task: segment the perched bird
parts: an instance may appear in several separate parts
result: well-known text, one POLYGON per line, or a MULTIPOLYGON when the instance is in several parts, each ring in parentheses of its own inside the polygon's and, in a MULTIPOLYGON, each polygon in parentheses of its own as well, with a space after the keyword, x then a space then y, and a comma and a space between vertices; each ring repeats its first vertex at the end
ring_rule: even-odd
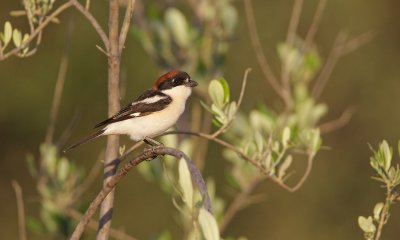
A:
POLYGON ((192 80, 190 76, 185 72, 177 70, 173 70, 161 76, 155 83, 151 89, 147 90, 132 102, 123 108, 113 116, 97 124, 95 128, 103 127, 93 134, 84 138, 75 144, 65 149, 64 152, 68 151, 97 137, 107 135, 123 134, 127 135, 134 141, 147 140, 164 132, 177 122, 185 108, 185 104, 192 91, 192 88, 198 85, 197 81, 192 80))

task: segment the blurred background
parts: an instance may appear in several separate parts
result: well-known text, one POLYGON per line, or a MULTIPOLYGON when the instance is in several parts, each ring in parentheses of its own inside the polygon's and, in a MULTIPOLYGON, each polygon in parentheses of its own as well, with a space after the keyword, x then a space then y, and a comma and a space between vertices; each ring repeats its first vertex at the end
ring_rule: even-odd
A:
MULTIPOLYGON (((352 106, 355 111, 351 121, 344 127, 323 136, 323 145, 327 147, 320 151, 316 157, 311 174, 304 186, 298 192, 290 193, 267 181, 259 185, 254 192, 264 194, 265 200, 249 207, 238 213, 226 230, 226 236, 245 236, 251 239, 363 239, 362 233, 357 224, 357 216, 370 215, 374 204, 384 199, 384 192, 378 183, 370 178, 373 172, 369 164, 370 151, 368 143, 376 147, 381 140, 387 139, 390 145, 395 146, 400 138, 399 118, 400 84, 400 45, 399 2, 395 0, 378 1, 344 0, 328 1, 316 39, 318 50, 323 57, 327 56, 338 31, 344 29, 352 37, 370 30, 377 32, 372 40, 350 54, 340 59, 321 98, 330 108, 322 122, 338 118, 345 109, 352 106)), ((70 60, 55 133, 56 140, 75 118, 76 124, 67 143, 70 143, 91 131, 92 126, 103 119, 107 112, 107 59, 95 46, 101 41, 86 20, 72 8, 60 16, 61 24, 52 24, 45 30, 41 46, 34 56, 24 59, 13 57, 0 63, 0 197, 1 233, 3 239, 16 239, 18 235, 16 199, 10 181, 17 180, 23 189, 27 215, 37 216, 39 207, 34 180, 28 172, 25 159, 28 153, 39 155, 39 145, 44 141, 60 61, 65 45, 67 28, 72 18, 73 32, 70 41, 70 60)), ((151 239, 166 229, 170 229, 174 238, 179 239, 181 228, 174 219, 175 209, 170 198, 162 192, 157 184, 147 181, 134 170, 120 184, 116 192, 113 225, 140 239, 151 239)), ((243 3, 235 0, 232 4, 237 8, 239 20, 237 33, 231 44, 223 70, 224 77, 229 81, 234 98, 238 95, 244 70, 250 66, 253 70, 250 75, 242 110, 247 111, 262 102, 274 108, 280 104, 276 95, 265 81, 254 55, 245 21, 243 3)), ((255 17, 263 49, 274 69, 279 66, 275 46, 285 38, 292 8, 292 1, 264 0, 253 0, 255 17)), ((121 76, 123 85, 122 104, 126 103, 151 86, 159 74, 159 70, 134 37, 129 34, 123 55, 121 76)), ((68 158, 88 169, 99 163, 97 151, 106 145, 103 137, 68 154, 68 158)), ((220 147, 212 143, 205 165, 204 174, 217 179, 217 195, 230 197, 219 183, 225 165, 220 156, 220 147)), ((23 8, 19 1, 2 1, 0 9, 0 27, 8 20, 23 30, 27 27, 24 18, 11 18, 9 11, 23 8)), ((310 25, 318 0, 304 2, 298 33, 303 36, 310 25)), ((398 239, 400 211, 395 204, 388 224, 383 231, 383 239, 398 239)), ((92 4, 92 11, 102 25, 107 27, 108 2, 98 1, 92 4)), ((84 198, 89 202, 101 187, 101 178, 99 177, 84 198)), ((43 239, 43 235, 29 234, 29 239, 43 239)), ((126 137, 122 137, 122 143, 130 144, 126 137)), ((396 163, 400 158, 395 154, 396 163)))

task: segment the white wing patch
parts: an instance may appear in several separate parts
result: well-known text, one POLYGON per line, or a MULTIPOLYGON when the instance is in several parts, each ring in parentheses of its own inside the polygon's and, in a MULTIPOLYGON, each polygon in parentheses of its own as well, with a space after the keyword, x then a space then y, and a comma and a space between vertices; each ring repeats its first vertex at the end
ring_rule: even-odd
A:
POLYGON ((137 117, 141 115, 141 113, 139 112, 135 112, 137 113, 130 114, 130 116, 135 117, 137 117))
POLYGON ((159 96, 157 95, 152 97, 144 99, 143 100, 132 103, 132 106, 138 104, 142 103, 149 104, 157 102, 164 99, 168 98, 168 96, 159 96))

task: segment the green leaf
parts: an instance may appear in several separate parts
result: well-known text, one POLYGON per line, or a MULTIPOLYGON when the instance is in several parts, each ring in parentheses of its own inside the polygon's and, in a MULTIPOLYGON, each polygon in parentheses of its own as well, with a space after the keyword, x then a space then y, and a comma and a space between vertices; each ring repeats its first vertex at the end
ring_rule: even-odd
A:
POLYGON ((384 166, 383 166, 386 172, 388 171, 391 165, 393 151, 391 147, 390 148, 386 140, 385 140, 381 143, 380 148, 381 152, 382 151, 384 162, 384 166))
POLYGON ((286 148, 290 139, 291 132, 290 127, 286 126, 288 127, 285 127, 282 133, 282 143, 285 148, 286 148))
POLYGON ((293 160, 291 155, 288 155, 282 163, 280 167, 279 168, 277 176, 280 180, 281 179, 285 176, 286 172, 286 171, 290 166, 292 162, 292 160, 293 160))
POLYGON ((69 161, 65 158, 64 157, 60 159, 58 163, 57 176, 60 181, 63 182, 67 179, 70 172, 70 165, 69 161))
POLYGON ((186 162, 182 157, 179 162, 179 184, 182 190, 182 199, 186 204, 190 210, 193 210, 193 187, 191 179, 191 176, 186 162))
POLYGON ((4 49, 8 44, 10 41, 12 37, 12 27, 10 22, 8 21, 6 21, 4 27, 4 36, 3 34, 4 38, 3 40, 4 42, 4 47, 3 45, 4 49))
POLYGON ((224 105, 224 88, 221 82, 217 80, 212 80, 209 85, 208 91, 210 97, 213 102, 218 108, 222 108, 224 105))
POLYGON ((187 21, 185 17, 182 12, 175 8, 169 8, 166 10, 165 17, 165 22, 167 27, 171 33, 175 41, 179 46, 183 48, 188 47, 188 46, 190 42, 189 35, 189 31, 187 21))
POLYGON ((13 34, 13 41, 15 46, 18 47, 21 45, 22 38, 22 34, 21 33, 18 29, 14 29, 13 34))
POLYGON ((225 78, 221 77, 218 81, 220 82, 223 88, 224 96, 224 104, 228 103, 230 100, 230 92, 229 85, 225 78))
POLYGON ((376 230, 376 228, 374 224, 373 225, 373 220, 371 216, 367 217, 369 218, 362 217, 364 216, 359 216, 358 218, 358 222, 359 226, 362 230, 363 232, 368 233, 374 233, 376 230))
POLYGON ((216 221, 212 215, 208 211, 203 208, 201 208, 199 212, 199 218, 198 216, 199 223, 203 233, 205 239, 208 240, 220 240, 220 238, 218 226, 216 221))
POLYGON ((375 220, 378 221, 380 220, 381 212, 384 206, 385 205, 381 202, 380 202, 376 204, 373 211, 374 217, 375 220))

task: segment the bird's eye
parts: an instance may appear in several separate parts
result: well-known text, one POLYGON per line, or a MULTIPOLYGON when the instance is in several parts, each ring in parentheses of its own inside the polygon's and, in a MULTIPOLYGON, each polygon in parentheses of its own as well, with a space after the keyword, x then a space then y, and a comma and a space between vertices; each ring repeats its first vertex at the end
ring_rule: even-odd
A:
POLYGON ((189 83, 189 78, 186 78, 184 81, 187 83, 188 81, 189 83))
POLYGON ((172 83, 175 83, 175 80, 177 79, 173 78, 172 81, 172 83))

